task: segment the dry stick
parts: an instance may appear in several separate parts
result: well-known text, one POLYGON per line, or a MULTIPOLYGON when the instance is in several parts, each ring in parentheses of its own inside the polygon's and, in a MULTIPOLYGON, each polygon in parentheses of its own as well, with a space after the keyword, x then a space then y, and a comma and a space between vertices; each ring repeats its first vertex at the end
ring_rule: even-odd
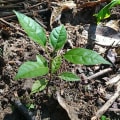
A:
POLYGON ((11 3, 24 2, 24 0, 6 0, 8 1, 4 0, 0 0, 0 4, 6 4, 11 3))
POLYGON ((86 78, 90 80, 95 78, 108 72, 112 71, 112 68, 106 68, 108 69, 101 70, 101 71, 94 74, 86 78))
MULTIPOLYGON (((3 17, 4 20, 9 19, 17 18, 16 17, 16 15, 10 15, 12 16, 3 17)), ((47 7, 46 9, 38 10, 34 11, 34 12, 41 13, 45 12, 49 10, 47 7)), ((28 13, 24 13, 22 14, 28 15, 30 15, 28 16, 32 15, 33 12, 27 12, 28 13)), ((20 12, 22 12, 21 10, 20 12)), ((24 12, 24 11, 23 10, 23 12, 24 12)))
MULTIPOLYGON (((15 9, 14 8, 10 11, 5 11, 3 10, 0 15, 0 18, 2 18, 6 20, 9 19, 16 18, 16 15, 11 11, 15 9), (14 16, 14 17, 13 18, 13 16, 14 16)), ((25 10, 19 10, 19 12, 24 13, 25 13, 25 10)))
MULTIPOLYGON (((4 23, 5 24, 6 24, 11 27, 25 34, 25 32, 21 29, 10 23, 1 18, 0 17, 0 21, 4 23)), ((23 34, 19 33, 17 34, 19 34, 23 36, 23 34)))
POLYGON ((43 2, 41 2, 29 7, 29 9, 31 9, 38 6, 43 5, 41 4, 45 3, 45 1, 43 2))
POLYGON ((116 83, 115 86, 118 90, 118 88, 117 86, 119 86, 120 85, 120 81, 116 83))
POLYGON ((0 14, 0 18, 1 18, 12 15, 14 14, 10 11, 2 11, 0 14))
POLYGON ((118 85, 117 83, 117 89, 114 95, 101 107, 97 112, 95 116, 90 119, 92 120, 96 120, 102 116, 108 109, 119 96, 120 94, 120 81, 118 85))
POLYGON ((120 112, 120 109, 113 108, 109 108, 108 111, 119 112, 120 112))
POLYGON ((11 9, 16 9, 21 7, 23 6, 18 5, 20 6, 16 5, 8 5, 6 6, 0 6, 1 11, 2 10, 11 9))
POLYGON ((120 79, 120 74, 118 74, 118 75, 114 77, 108 81, 107 80, 106 85, 113 85, 119 81, 120 79))
POLYGON ((35 17, 34 18, 36 21, 37 22, 44 28, 47 29, 47 26, 46 26, 39 20, 35 17))

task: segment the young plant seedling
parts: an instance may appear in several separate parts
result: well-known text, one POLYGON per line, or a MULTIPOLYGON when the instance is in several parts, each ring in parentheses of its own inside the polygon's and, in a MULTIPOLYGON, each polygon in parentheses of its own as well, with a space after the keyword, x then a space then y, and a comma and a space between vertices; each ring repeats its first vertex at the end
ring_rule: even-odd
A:
POLYGON ((101 64, 111 64, 107 61, 101 56, 96 52, 94 51, 82 48, 75 48, 68 51, 64 54, 59 54, 59 51, 62 49, 66 42, 67 38, 67 33, 65 28, 64 25, 61 25, 53 29, 51 33, 50 34, 48 41, 46 36, 45 31, 39 24, 29 17, 23 14, 16 11, 14 11, 22 27, 30 38, 35 42, 42 46, 45 52, 49 59, 50 60, 46 60, 42 55, 36 55, 36 62, 28 61, 22 64, 18 70, 18 72, 16 76, 15 77, 16 80, 22 78, 34 78, 40 76, 44 76, 48 74, 49 76, 49 80, 46 80, 45 77, 41 77, 44 79, 36 80, 34 83, 32 87, 32 93, 35 93, 43 90, 48 86, 50 81, 53 80, 53 76, 54 74, 61 79, 65 80, 66 81, 80 81, 80 78, 75 74, 71 72, 63 72, 57 75, 56 73, 58 69, 59 70, 62 63, 62 59, 64 59, 74 64, 92 65, 101 64), (52 52, 48 52, 47 41, 50 45, 52 49, 52 52))
POLYGON ((115 6, 120 4, 120 0, 112 0, 111 2, 101 9, 98 13, 98 14, 93 15, 96 16, 97 20, 97 23, 100 23, 100 21, 109 17, 110 17, 111 13, 110 10, 115 6))

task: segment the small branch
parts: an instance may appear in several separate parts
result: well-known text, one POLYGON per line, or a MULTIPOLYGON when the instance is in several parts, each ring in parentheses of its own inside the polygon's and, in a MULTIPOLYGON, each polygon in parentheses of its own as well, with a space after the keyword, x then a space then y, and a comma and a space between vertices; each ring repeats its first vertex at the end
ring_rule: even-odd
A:
POLYGON ((120 89, 120 88, 117 87, 120 86, 120 81, 116 83, 115 86, 117 89, 120 89))
POLYGON ((0 0, 0 4, 4 4, 13 3, 24 2, 24 0, 6 0, 8 1, 4 0, 0 0))
POLYGON ((0 6, 1 11, 2 10, 5 9, 3 10, 10 9, 16 9, 21 7, 23 6, 18 5, 20 6, 15 5, 17 6, 13 5, 7 5, 5 6, 0 6))
POLYGON ((29 7, 29 9, 31 9, 35 7, 39 6, 46 3, 45 1, 43 2, 41 2, 29 7))
POLYGON ((23 34, 22 33, 26 34, 25 33, 22 29, 21 29, 12 24, 1 18, 0 17, 0 21, 5 24, 17 30, 18 31, 22 32, 21 33, 17 33, 23 36, 23 34))
POLYGON ((119 112, 120 112, 120 109, 110 108, 109 107, 108 111, 119 112))
POLYGON ((98 77, 99 76, 109 72, 112 71, 112 68, 106 68, 108 69, 101 70, 101 71, 94 74, 88 77, 86 78, 90 80, 91 80, 98 77))
POLYGON ((114 77, 108 81, 107 80, 106 85, 113 85, 119 81, 120 79, 120 74, 118 74, 118 75, 114 77))
POLYGON ((37 22, 44 28, 47 29, 47 26, 46 26, 40 21, 35 17, 34 18, 36 21, 37 22))
MULTIPOLYGON (((35 10, 34 12, 41 13, 43 13, 49 10, 48 8, 40 10, 35 10)), ((17 16, 13 14, 13 15, 5 17, 3 17, 4 20, 9 19, 17 18, 15 17, 17 16)), ((27 12, 26 14, 23 10, 24 13, 22 13, 29 16, 33 16, 32 15, 33 12, 27 12)), ((18 11, 21 12, 23 11, 18 11)))

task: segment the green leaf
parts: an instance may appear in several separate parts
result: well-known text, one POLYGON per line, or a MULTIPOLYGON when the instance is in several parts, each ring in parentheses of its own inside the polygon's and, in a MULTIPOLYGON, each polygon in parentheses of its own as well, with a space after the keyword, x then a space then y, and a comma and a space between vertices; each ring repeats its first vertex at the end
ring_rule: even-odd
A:
POLYGON ((107 18, 110 17, 111 14, 110 9, 115 6, 119 4, 120 4, 120 0, 112 0, 112 1, 99 11, 99 13, 94 15, 94 17, 95 15, 97 19, 97 23, 98 23, 102 20, 107 18))
POLYGON ((22 27, 30 38, 35 42, 39 44, 44 47, 46 44, 46 38, 47 40, 46 35, 44 29, 36 22, 32 19, 29 17, 23 14, 16 11, 13 12, 16 14, 16 15, 19 21, 19 23, 20 23, 22 27))
POLYGON ((43 79, 41 80, 36 80, 33 85, 32 87, 31 94, 41 91, 45 89, 48 83, 48 81, 43 79))
POLYGON ((42 60, 41 62, 39 57, 41 56, 36 56, 37 60, 37 62, 32 62, 30 61, 26 62, 19 67, 18 72, 15 78, 15 79, 24 78, 33 78, 38 76, 42 76, 48 73, 49 69, 48 67, 43 64, 45 63, 42 63, 42 60))
POLYGON ((102 115, 101 118, 101 120, 107 120, 106 116, 102 115))
POLYGON ((47 67, 48 65, 46 60, 43 56, 39 55, 36 56, 37 61, 39 64, 43 64, 43 66, 47 67))
POLYGON ((61 62, 61 58, 62 57, 58 56, 54 58, 52 62, 52 73, 55 73, 60 67, 62 60, 61 62))
POLYGON ((67 81, 80 81, 80 79, 77 75, 72 73, 73 72, 64 72, 60 74, 59 77, 60 78, 67 81))
POLYGON ((101 56, 96 52, 94 51, 82 48, 75 48, 73 49, 72 49, 67 52, 63 55, 66 60, 72 63, 77 64, 89 65, 102 64, 111 64, 107 61, 101 56))
POLYGON ((66 41, 67 37, 67 33, 65 27, 62 25, 53 29, 50 35, 50 42, 51 46, 55 49, 54 50, 58 51, 57 50, 61 49, 64 45, 66 41))
POLYGON ((30 103, 29 103, 25 105, 27 106, 26 107, 30 110, 30 109, 34 109, 35 108, 34 104, 30 103))

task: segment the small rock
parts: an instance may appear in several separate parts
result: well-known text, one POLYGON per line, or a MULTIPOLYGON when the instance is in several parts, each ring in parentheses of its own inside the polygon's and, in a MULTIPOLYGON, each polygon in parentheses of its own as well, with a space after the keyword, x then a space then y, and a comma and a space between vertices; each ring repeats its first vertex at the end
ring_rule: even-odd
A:
POLYGON ((3 89, 5 87, 5 83, 1 81, 0 84, 0 89, 3 89))
POLYGON ((24 85, 23 89, 31 89, 33 84, 33 80, 31 79, 26 79, 24 85))

